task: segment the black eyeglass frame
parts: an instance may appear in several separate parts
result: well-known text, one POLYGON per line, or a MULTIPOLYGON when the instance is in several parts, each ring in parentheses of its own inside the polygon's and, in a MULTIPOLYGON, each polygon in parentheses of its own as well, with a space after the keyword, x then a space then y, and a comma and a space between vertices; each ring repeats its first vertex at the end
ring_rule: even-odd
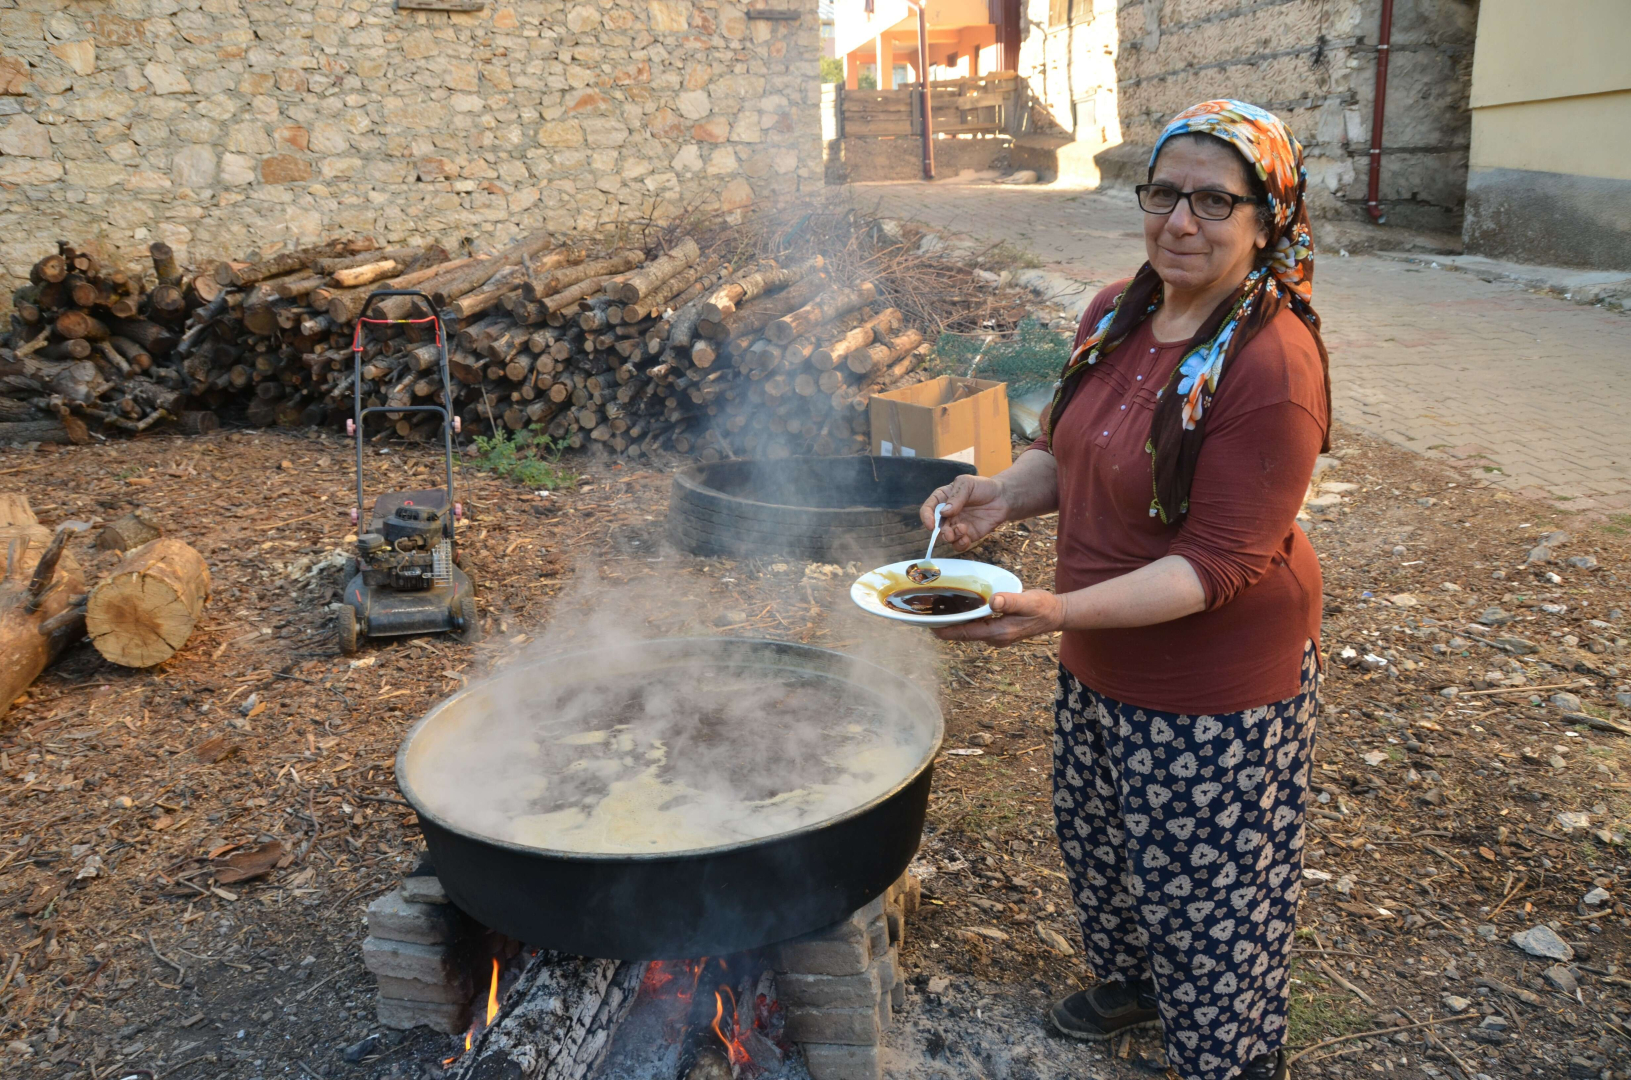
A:
POLYGON ((1253 196, 1241 196, 1225 190, 1204 188, 1184 191, 1165 184, 1148 183, 1138 185, 1134 188, 1141 211, 1146 213, 1165 217, 1175 211, 1179 202, 1187 202, 1192 215, 1201 220, 1218 221, 1227 220, 1241 204, 1256 205, 1260 201, 1253 196), (1229 212, 1221 217, 1213 217, 1200 213, 1191 199, 1193 195, 1202 193, 1223 196, 1232 200, 1229 212), (1172 207, 1166 210, 1152 210, 1144 204, 1146 192, 1155 189, 1161 189, 1173 192, 1178 196, 1172 207))

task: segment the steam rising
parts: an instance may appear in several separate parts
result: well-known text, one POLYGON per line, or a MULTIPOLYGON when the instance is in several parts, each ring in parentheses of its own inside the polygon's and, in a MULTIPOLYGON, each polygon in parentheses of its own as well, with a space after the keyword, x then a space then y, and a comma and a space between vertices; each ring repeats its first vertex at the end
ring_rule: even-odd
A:
MULTIPOLYGON (((926 634, 861 616, 846 600, 817 606, 812 589, 793 575, 781 610, 817 607, 822 630, 814 644, 831 642, 868 659, 817 671, 744 656, 653 659, 643 642, 672 626, 715 614, 717 605, 667 589, 667 610, 653 611, 652 577, 619 587, 605 585, 597 569, 585 568, 554 610, 550 631, 531 659, 515 662, 470 692, 416 738, 403 778, 426 810, 462 831, 539 849, 583 853, 672 853, 713 848, 767 838, 827 821, 878 798, 917 773, 936 749, 938 718, 902 699, 900 688, 872 665, 900 666, 913 676, 933 678, 937 662, 926 634)), ((849 574, 832 582, 847 591, 849 574)))

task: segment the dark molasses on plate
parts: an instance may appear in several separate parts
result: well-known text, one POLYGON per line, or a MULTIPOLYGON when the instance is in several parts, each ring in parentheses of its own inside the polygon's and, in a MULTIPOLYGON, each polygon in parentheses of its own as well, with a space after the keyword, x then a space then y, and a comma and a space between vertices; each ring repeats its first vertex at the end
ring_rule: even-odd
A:
POLYGON ((915 585, 895 590, 883 597, 884 603, 894 610, 917 615, 940 616, 964 614, 985 606, 988 602, 984 596, 974 591, 952 587, 915 585))

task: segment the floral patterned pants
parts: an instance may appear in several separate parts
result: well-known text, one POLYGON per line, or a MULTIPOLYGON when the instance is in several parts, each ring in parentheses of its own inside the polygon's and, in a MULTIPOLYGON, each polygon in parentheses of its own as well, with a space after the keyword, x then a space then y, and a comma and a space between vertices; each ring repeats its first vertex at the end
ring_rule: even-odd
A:
POLYGON ((1061 667, 1055 708, 1054 799, 1057 828, 1085 940, 1087 960, 1099 978, 1134 982, 1154 976, 1169 1065, 1183 1080, 1229 1080, 1250 1060, 1276 1049, 1285 1041, 1289 968, 1305 838, 1304 825, 1320 684, 1315 645, 1305 647, 1300 694, 1288 700, 1227 715, 1181 715, 1133 707, 1097 694, 1061 667))

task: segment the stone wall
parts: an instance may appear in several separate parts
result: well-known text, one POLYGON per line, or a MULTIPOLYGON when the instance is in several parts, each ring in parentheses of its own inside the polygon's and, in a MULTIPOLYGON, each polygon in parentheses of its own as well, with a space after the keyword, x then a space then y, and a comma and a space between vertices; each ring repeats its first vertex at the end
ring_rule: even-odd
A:
MULTIPOLYGON (((1285 118, 1306 148, 1312 211, 1322 217, 1363 219, 1381 0, 1121 0, 1117 14, 1119 115, 1124 143, 1100 155, 1100 168, 1121 180, 1143 182, 1149 150, 1164 123, 1184 107, 1209 98, 1237 97, 1262 106, 1285 118)), ((1459 233, 1466 188, 1470 119, 1468 107, 1477 0, 1395 0, 1384 131, 1381 197, 1390 225, 1459 233)))
POLYGON ((469 240, 485 248, 527 229, 588 230, 698 209, 738 210, 822 184, 816 0, 776 0, 805 12, 798 21, 749 19, 744 6, 712 0, 495 0, 479 13, 396 11, 388 0, 0 0, 0 306, 57 239, 103 242, 133 258, 155 239, 168 241, 186 258, 234 256, 343 231, 376 236, 382 243, 469 240))

